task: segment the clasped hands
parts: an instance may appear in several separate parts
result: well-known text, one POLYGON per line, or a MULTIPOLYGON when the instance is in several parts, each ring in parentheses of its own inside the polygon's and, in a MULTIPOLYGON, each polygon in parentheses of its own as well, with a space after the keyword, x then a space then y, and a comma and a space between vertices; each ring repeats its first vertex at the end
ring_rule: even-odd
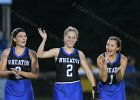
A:
POLYGON ((21 79, 22 78, 21 74, 22 76, 21 71, 18 70, 14 68, 9 68, 11 69, 11 73, 15 75, 17 77, 15 78, 21 79))

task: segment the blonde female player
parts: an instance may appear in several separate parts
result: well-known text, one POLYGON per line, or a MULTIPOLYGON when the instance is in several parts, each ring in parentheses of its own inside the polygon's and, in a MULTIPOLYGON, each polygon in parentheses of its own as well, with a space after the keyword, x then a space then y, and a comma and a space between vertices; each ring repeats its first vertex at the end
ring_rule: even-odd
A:
MULTIPOLYGON (((82 89, 78 73, 78 68, 80 67, 80 63, 82 65, 92 86, 95 87, 95 81, 92 73, 87 63, 85 56, 82 51, 75 49, 74 46, 76 42, 78 39, 78 33, 79 33, 77 29, 73 27, 69 26, 64 32, 64 47, 59 48, 55 48, 51 49, 48 51, 44 51, 44 47, 47 39, 47 35, 44 29, 43 32, 40 28, 38 29, 39 33, 43 40, 42 41, 38 49, 37 54, 39 58, 46 58, 55 57, 56 62, 57 66, 56 75, 56 82, 54 86, 53 93, 53 100, 83 100, 83 96, 82 89)), ((94 96, 94 89, 93 92, 93 98, 94 96)))

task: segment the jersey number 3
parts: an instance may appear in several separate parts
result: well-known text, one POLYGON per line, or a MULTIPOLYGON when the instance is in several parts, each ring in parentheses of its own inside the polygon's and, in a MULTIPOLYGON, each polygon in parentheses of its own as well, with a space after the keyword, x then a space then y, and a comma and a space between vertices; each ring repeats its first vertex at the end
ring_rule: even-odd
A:
POLYGON ((73 69, 73 65, 69 64, 67 66, 67 77, 72 77, 73 75, 72 71, 73 69))

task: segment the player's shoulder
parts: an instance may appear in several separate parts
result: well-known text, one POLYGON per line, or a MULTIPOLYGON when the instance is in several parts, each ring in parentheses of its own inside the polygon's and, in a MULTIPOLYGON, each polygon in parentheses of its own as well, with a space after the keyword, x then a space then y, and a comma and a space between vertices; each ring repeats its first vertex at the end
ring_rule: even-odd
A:
POLYGON ((3 51, 2 55, 9 55, 11 48, 7 48, 3 51))
POLYGON ((126 60, 127 62, 127 57, 125 55, 121 54, 121 58, 122 60, 126 60))
POLYGON ((60 49, 61 48, 53 48, 48 51, 50 51, 55 53, 59 53, 60 49))
POLYGON ((97 58, 98 59, 104 59, 104 53, 100 54, 97 58))
POLYGON ((59 52, 60 52, 60 48, 53 48, 49 50, 49 52, 54 54, 56 56, 54 57, 58 56, 59 52))
POLYGON ((2 52, 10 52, 11 48, 7 48, 2 52))
POLYGON ((36 51, 32 50, 33 49, 28 49, 29 51, 29 55, 32 56, 37 56, 36 51))
POLYGON ((84 52, 80 50, 77 50, 79 54, 80 55, 84 55, 84 52))
POLYGON ((37 52, 33 50, 28 48, 29 52, 30 53, 34 53, 35 54, 37 52))
POLYGON ((83 53, 83 51, 75 49, 80 53, 83 53))
POLYGON ((59 51, 61 49, 59 48, 53 48, 49 50, 55 51, 59 51))

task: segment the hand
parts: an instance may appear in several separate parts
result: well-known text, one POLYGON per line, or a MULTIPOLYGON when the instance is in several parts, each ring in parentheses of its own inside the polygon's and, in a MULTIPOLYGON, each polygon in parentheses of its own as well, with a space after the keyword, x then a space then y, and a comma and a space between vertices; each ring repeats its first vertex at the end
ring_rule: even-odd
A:
POLYGON ((92 91, 92 96, 94 100, 95 96, 94 94, 95 92, 93 89, 92 91))
POLYGON ((11 70, 16 72, 18 75, 22 75, 22 71, 20 71, 14 68, 11 68, 11 70))
POLYGON ((99 98, 99 91, 95 91, 94 94, 95 98, 99 98))
POLYGON ((107 64, 109 63, 110 59, 110 57, 108 53, 106 51, 105 56, 104 63, 107 64))
POLYGON ((115 70, 115 73, 117 73, 121 70, 122 66, 121 66, 116 69, 118 70, 115 70))
POLYGON ((93 91, 92 89, 93 100, 94 98, 98 98, 99 96, 99 92, 96 86, 93 91))
POLYGON ((100 71, 104 73, 104 72, 107 73, 108 71, 107 66, 108 65, 103 63, 99 68, 100 68, 100 71))
POLYGON ((11 72, 13 74, 19 79, 23 78, 15 71, 17 69, 11 68, 12 69, 11 72))
POLYGON ((41 31, 43 30, 40 28, 38 28, 38 31, 40 35, 43 39, 47 39, 47 34, 45 30, 41 31))
POLYGON ((92 94, 93 98, 94 99, 99 97, 99 92, 97 91, 92 90, 92 94))

